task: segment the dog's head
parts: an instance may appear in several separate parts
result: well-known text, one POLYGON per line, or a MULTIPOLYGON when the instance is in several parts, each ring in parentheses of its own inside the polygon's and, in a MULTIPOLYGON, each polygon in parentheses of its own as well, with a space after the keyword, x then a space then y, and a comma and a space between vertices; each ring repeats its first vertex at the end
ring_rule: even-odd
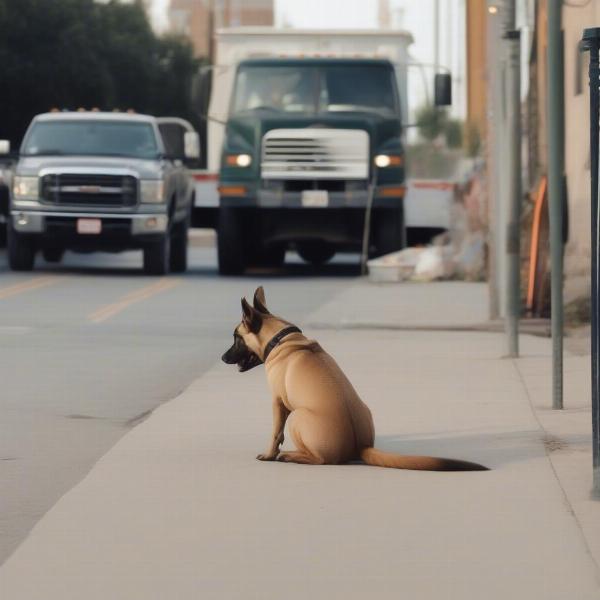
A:
POLYGON ((259 287, 255 292, 252 307, 243 297, 241 301, 242 309, 242 320, 233 332, 234 344, 222 355, 222 360, 228 364, 237 364, 239 372, 245 372, 263 363, 260 337, 260 333, 264 321, 270 314, 266 306, 265 297, 263 288, 259 287))

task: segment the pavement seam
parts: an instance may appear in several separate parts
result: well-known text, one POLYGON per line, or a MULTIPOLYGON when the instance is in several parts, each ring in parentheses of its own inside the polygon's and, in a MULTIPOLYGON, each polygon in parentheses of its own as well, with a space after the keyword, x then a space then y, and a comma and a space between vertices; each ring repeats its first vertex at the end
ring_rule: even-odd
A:
MULTIPOLYGON (((306 324, 313 329, 325 331, 329 330, 333 331, 344 330, 363 330, 367 331, 372 330, 376 331, 381 330, 403 331, 448 332, 487 332, 494 333, 503 332, 502 328, 493 323, 467 324, 463 325, 443 324, 436 325, 424 324, 416 324, 408 325, 388 323, 372 322, 354 322, 331 324, 332 323, 310 322, 306 324)), ((521 327, 519 333, 548 338, 550 333, 545 329, 541 329, 538 327, 521 327)))
MULTIPOLYGON (((600 585, 600 565, 596 559, 589 545, 585 531, 572 504, 571 503, 559 477, 546 444, 542 443, 546 457, 551 468, 554 477, 563 495, 563 499, 575 521, 587 553, 595 567, 597 583, 600 585)), ((511 362, 523 386, 532 415, 538 426, 540 431, 549 436, 553 434, 549 433, 540 420, 535 409, 527 384, 515 358, 510 358, 511 362)))
POLYGON ((101 307, 89 315, 88 319, 94 323, 101 323, 115 316, 133 304, 137 303, 150 298, 162 292, 181 284, 182 280, 178 279, 164 279, 128 293, 115 302, 101 307))

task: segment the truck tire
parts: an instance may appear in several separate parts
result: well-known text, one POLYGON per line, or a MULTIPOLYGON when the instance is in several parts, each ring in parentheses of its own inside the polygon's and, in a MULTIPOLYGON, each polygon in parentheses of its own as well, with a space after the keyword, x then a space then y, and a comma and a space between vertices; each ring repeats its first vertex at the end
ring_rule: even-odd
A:
POLYGON ((143 264, 144 272, 149 275, 155 275, 160 276, 168 274, 170 263, 170 254, 171 240, 170 233, 167 233, 161 240, 151 243, 144 247, 143 252, 143 264))
POLYGON ((45 248, 42 250, 42 254, 45 261, 49 263, 60 263, 63 257, 64 253, 64 248, 45 248))
POLYGON ((336 251, 334 246, 326 242, 320 241, 309 242, 299 243, 297 250, 302 259, 311 264, 316 265, 322 265, 331 259, 335 255, 336 251))
POLYGON ((241 210, 230 207, 220 207, 218 217, 217 240, 218 266, 220 275, 238 275, 244 272, 246 265, 244 246, 242 215, 241 210))
POLYGON ((170 270, 175 273, 182 273, 187 270, 188 258, 188 231, 189 227, 188 220, 186 219, 180 223, 174 225, 171 238, 170 259, 170 270))
POLYGON ((379 256, 391 253, 400 250, 405 247, 405 239, 403 217, 402 209, 394 208, 392 209, 379 209, 375 212, 374 227, 372 231, 373 237, 372 237, 376 250, 375 255, 379 256))
POLYGON ((33 270, 35 259, 35 249, 31 241, 18 233, 9 225, 8 227, 7 250, 9 266, 12 271, 29 271, 33 270))

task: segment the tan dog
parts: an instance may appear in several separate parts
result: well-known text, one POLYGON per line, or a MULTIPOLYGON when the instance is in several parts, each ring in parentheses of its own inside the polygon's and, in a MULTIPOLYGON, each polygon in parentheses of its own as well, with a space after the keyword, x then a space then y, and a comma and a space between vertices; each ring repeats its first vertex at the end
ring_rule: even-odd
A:
POLYGON ((273 401, 273 432, 266 453, 258 455, 259 460, 270 461, 274 460, 307 464, 338 464, 360 459, 369 465, 407 469, 450 471, 487 470, 484 466, 466 461, 422 456, 405 456, 384 452, 374 448, 374 427, 371 413, 333 358, 324 351, 316 341, 307 339, 298 328, 286 321, 270 314, 267 308, 263 288, 259 287, 255 293, 252 307, 242 298, 243 321, 235 328, 233 346, 221 357, 225 363, 238 365, 240 371, 246 371, 264 362, 273 401), (286 422, 297 451, 280 452, 286 422))

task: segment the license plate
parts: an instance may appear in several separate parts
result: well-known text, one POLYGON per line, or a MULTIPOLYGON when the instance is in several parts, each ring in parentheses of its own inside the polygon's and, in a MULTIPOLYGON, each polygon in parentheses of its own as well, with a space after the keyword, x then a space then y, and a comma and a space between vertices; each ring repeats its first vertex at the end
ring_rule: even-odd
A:
POLYGON ((329 203, 328 191, 324 190, 303 190, 301 198, 303 207, 327 207, 329 203))
POLYGON ((87 235, 96 235, 101 233, 102 229, 102 223, 101 219, 91 219, 81 218, 77 220, 77 233, 87 235))

